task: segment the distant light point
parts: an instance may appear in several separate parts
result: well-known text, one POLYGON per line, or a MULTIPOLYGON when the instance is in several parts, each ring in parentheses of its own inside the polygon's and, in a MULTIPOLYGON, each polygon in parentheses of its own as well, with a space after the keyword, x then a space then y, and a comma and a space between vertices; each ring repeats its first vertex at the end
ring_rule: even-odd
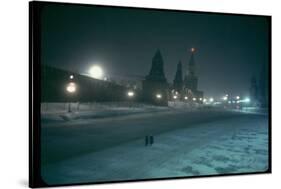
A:
POLYGON ((192 47, 191 50, 192 53, 195 52, 195 48, 192 47))

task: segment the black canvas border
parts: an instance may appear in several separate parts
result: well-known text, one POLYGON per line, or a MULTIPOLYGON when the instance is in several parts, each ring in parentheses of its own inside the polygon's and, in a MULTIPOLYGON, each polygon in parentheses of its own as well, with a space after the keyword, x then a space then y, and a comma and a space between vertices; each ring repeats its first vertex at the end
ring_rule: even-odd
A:
POLYGON ((89 4, 71 3, 40 1, 29 2, 29 187, 33 188, 44 187, 85 185, 94 184, 103 184, 131 182, 156 181, 181 179, 200 178, 204 178, 228 176, 234 176, 272 173, 272 17, 269 15, 259 15, 224 13, 182 10, 178 10, 154 8, 130 7, 122 6, 100 5, 89 4), (40 124, 41 117, 40 113, 41 91, 41 50, 41 27, 40 23, 41 17, 41 9, 47 5, 83 6, 90 7, 108 7, 120 9, 120 8, 127 9, 132 9, 157 11, 189 13, 202 14, 229 15, 238 16, 261 17, 267 17, 269 34, 269 47, 268 51, 269 57, 269 65, 268 74, 269 78, 268 89, 269 110, 268 115, 268 132, 269 136, 268 147, 268 170, 261 172, 238 173, 228 174, 206 175, 199 176, 177 177, 150 179, 126 180, 119 181, 97 182, 79 183, 61 184, 49 185, 43 181, 41 177, 40 156, 41 149, 40 146, 41 122, 40 124))

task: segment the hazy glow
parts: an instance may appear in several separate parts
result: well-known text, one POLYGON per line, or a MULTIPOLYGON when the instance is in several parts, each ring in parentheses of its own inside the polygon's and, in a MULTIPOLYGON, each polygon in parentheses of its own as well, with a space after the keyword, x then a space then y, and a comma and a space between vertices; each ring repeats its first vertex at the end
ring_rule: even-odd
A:
POLYGON ((66 90, 68 91, 66 92, 73 93, 76 91, 76 87, 75 83, 71 82, 67 85, 66 90))
POLYGON ((244 102, 248 102, 246 103, 250 102, 250 98, 245 98, 244 102))
POLYGON ((95 65, 91 67, 89 71, 90 76, 97 79, 102 79, 103 77, 103 71, 101 67, 96 65, 95 65))
POLYGON ((226 96, 224 96, 223 99, 225 101, 229 98, 226 96))
POLYGON ((172 97, 175 99, 177 99, 177 96, 175 95, 172 97))
POLYGON ((196 98, 193 98, 193 101, 196 101, 196 98))
POLYGON ((236 96, 236 99, 239 100, 240 98, 240 96, 236 96))
POLYGON ((75 77, 72 75, 70 75, 70 79, 73 79, 75 77))
POLYGON ((134 96, 134 92, 132 91, 130 91, 126 94, 130 97, 133 97, 134 96))
POLYGON ((186 100, 189 98, 186 96, 183 98, 186 100))
POLYGON ((212 98, 210 98, 209 101, 212 102, 215 100, 212 98))
POLYGON ((160 99, 161 97, 162 99, 162 95, 160 94, 156 94, 156 98, 160 99))

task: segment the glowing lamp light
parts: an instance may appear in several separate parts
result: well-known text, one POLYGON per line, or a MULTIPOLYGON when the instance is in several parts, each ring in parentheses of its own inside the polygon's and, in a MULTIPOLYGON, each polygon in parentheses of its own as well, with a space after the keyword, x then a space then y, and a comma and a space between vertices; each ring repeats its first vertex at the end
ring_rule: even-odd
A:
POLYGON ((71 79, 74 79, 74 76, 72 75, 71 74, 69 78, 71 79))
POLYGON ((193 101, 196 101, 196 98, 193 98, 193 101))
POLYGON ((245 98, 244 102, 249 103, 250 102, 250 98, 245 98))
POLYGON ((127 95, 130 97, 133 97, 134 96, 134 92, 132 91, 128 91, 127 95))
POLYGON ((240 98, 240 96, 236 96, 236 99, 239 100, 240 98))
POLYGON ((191 51, 192 53, 195 52, 195 48, 191 48, 191 51))
POLYGON ((199 98, 200 101, 202 101, 202 98, 199 98))
POLYGON ((89 71, 90 76, 96 79, 102 79, 103 77, 103 71, 101 67, 96 65, 95 65, 91 67, 89 71))
POLYGON ((224 96, 223 99, 225 101, 229 98, 226 96, 224 96))
POLYGON ((189 98, 186 96, 183 98, 186 100, 189 98))
POLYGON ((177 99, 177 96, 175 95, 172 97, 175 99, 177 99))
POLYGON ((210 98, 209 101, 212 102, 215 100, 212 98, 210 98))
POLYGON ((156 98, 159 99, 163 98, 162 97, 162 95, 160 94, 156 94, 156 98))
POLYGON ((206 102, 208 100, 205 98, 204 97, 203 102, 206 102))
POLYGON ((76 84, 74 82, 70 82, 67 86, 66 88, 67 92, 72 93, 74 93, 76 90, 76 84))

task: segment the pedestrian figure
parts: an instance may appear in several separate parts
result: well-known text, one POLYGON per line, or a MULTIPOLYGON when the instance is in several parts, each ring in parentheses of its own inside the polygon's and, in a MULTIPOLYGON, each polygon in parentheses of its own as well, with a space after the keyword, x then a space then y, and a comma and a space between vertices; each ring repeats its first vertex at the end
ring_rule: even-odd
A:
POLYGON ((152 136, 150 136, 150 145, 151 147, 154 142, 154 137, 152 136))
POLYGON ((149 142, 149 137, 147 136, 145 136, 145 146, 148 146, 149 142))

